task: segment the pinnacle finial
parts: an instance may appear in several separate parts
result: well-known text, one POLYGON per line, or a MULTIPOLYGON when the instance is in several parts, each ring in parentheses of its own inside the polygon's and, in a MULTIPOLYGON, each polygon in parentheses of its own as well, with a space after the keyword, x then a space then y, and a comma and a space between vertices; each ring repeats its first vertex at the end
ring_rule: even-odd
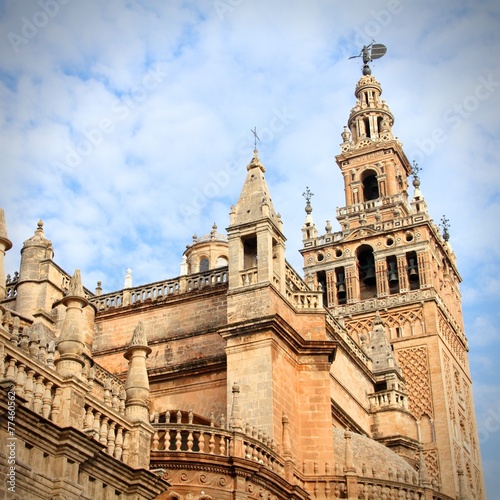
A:
POLYGON ((12 242, 8 239, 7 232, 4 209, 0 209, 0 242, 3 242, 4 247, 5 251, 9 250, 12 246, 12 242))
POLYGON ((85 298, 85 294, 83 288, 80 271, 79 269, 76 269, 73 276, 70 280, 68 288, 67 296, 78 297, 85 298))
POLYGON ((450 237, 448 230, 450 228, 449 219, 448 220, 444 214, 441 220, 441 224, 440 225, 443 231, 443 239, 447 242, 449 241, 450 237))
POLYGON ((144 329, 143 322, 139 321, 136 326, 134 330, 133 335, 129 347, 135 347, 139 346, 142 347, 148 347, 147 337, 144 329))
POLYGON ((310 187, 306 187, 306 191, 302 194, 306 200, 306 205, 305 210, 307 214, 310 214, 312 212, 311 199, 314 195, 309 188, 310 187))

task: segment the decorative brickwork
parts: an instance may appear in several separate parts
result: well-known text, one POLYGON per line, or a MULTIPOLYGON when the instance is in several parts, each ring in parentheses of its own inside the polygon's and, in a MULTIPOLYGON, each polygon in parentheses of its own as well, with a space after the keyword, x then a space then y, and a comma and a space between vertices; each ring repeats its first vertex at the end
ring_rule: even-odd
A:
POLYGON ((423 452, 424 457, 427 471, 428 480, 433 484, 441 484, 440 471, 439 458, 437 450, 428 450, 423 452))
POLYGON ((398 362, 402 369, 406 381, 406 385, 409 396, 409 409, 418 420, 424 415, 433 416, 433 412, 428 359, 427 346, 413 347, 415 348, 402 349, 396 350, 397 354, 398 362))
POLYGON ((464 348, 458 338, 456 334, 444 316, 441 313, 439 316, 439 329, 443 337, 453 353, 461 364, 465 364, 465 357, 466 353, 464 348))
POLYGON ((453 389, 453 385, 451 373, 451 364, 449 356, 443 352, 443 359, 445 378, 446 395, 448 404, 448 409, 450 422, 455 426, 456 419, 455 410, 455 393, 453 389))

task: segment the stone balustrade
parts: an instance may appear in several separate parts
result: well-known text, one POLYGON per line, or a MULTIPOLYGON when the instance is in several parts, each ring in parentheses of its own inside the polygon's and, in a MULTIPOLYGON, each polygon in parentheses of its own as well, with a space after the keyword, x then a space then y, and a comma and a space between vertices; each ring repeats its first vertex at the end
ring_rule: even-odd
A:
POLYGON ((157 416, 153 421, 153 426, 155 430, 152 440, 151 451, 158 457, 177 452, 199 454, 223 457, 236 457, 254 461, 280 475, 284 475, 284 462, 278 453, 272 440, 255 429, 247 425, 241 432, 225 428, 225 420, 222 416, 220 426, 216 426, 213 414, 209 423, 194 423, 193 412, 186 413, 179 410, 175 412, 165 411, 165 422, 161 422, 157 416), (171 422, 171 416, 175 416, 175 421, 171 422))
MULTIPOLYGON (((9 314, 0 316, 0 380, 10 385, 18 402, 36 414, 57 424, 68 415, 62 415, 62 405, 63 391, 67 390, 72 381, 65 380, 55 369, 55 341, 45 339, 42 324, 36 323, 29 327, 20 328, 19 317, 13 317, 9 314)), ((108 454, 127 464, 130 442, 131 423, 125 419, 125 392, 121 381, 95 364, 91 369, 86 370, 83 377, 77 384, 83 383, 89 390, 83 398, 81 422, 75 421, 70 425, 88 434, 104 446, 108 454)))
MULTIPOLYGON (((395 204, 399 202, 406 200, 401 194, 397 194, 397 195, 381 197, 376 199, 336 209, 337 217, 340 217, 358 213, 363 213, 371 210, 375 210, 384 206, 395 204)), ((411 217, 407 217, 406 219, 411 219, 411 217)))
POLYGON ((371 367, 371 359, 365 354, 361 348, 347 332, 344 328, 341 327, 337 321, 334 316, 327 312, 326 319, 327 323, 331 326, 338 335, 345 343, 354 355, 356 357, 364 364, 369 367, 371 367))
POLYGON ((287 298, 290 302, 295 308, 300 310, 307 309, 319 309, 323 307, 322 294, 321 292, 307 291, 308 292, 296 291, 293 292, 287 289, 286 294, 287 298))
POLYGON ((228 278, 227 271, 227 267, 223 267, 201 273, 192 274, 187 276, 183 276, 173 279, 154 283, 91 297, 88 301, 95 306, 98 311, 103 311, 108 309, 121 307, 144 302, 160 300, 183 293, 187 293, 196 290, 200 290, 206 287, 214 286, 227 283, 228 278))
POLYGON ((113 457, 128 464, 130 445, 130 423, 123 417, 112 413, 99 402, 90 397, 85 401, 85 412, 82 422, 82 429, 95 440, 102 444, 106 452, 113 457))
POLYGON ((306 292, 311 291, 307 285, 304 281, 296 272, 291 266, 288 262, 285 262, 285 278, 287 287, 292 291, 302 291, 306 292))
POLYGON ((246 286, 251 285, 257 283, 258 278, 258 274, 257 267, 251 267, 253 268, 246 269, 242 271, 240 271, 240 283, 242 286, 246 286))
POLYGON ((383 408, 396 407, 403 409, 408 409, 408 403, 407 398, 405 394, 397 390, 392 389, 381 391, 368 395, 370 406, 372 411, 376 411, 383 408))

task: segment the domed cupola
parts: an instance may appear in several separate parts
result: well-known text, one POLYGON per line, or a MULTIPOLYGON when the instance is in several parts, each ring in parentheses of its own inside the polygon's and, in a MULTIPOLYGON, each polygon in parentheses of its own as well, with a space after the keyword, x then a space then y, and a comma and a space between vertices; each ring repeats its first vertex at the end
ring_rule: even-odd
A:
POLYGON ((228 240, 227 235, 217 232, 217 226, 215 222, 210 233, 198 238, 195 233, 192 244, 187 246, 182 258, 181 269, 181 275, 207 271, 219 267, 224 267, 228 265, 228 240))

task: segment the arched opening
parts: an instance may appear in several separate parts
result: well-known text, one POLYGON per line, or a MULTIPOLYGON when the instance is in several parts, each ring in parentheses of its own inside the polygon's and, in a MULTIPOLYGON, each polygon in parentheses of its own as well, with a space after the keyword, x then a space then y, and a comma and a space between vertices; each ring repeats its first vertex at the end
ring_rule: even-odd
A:
POLYGON ((373 250, 369 245, 363 245, 357 249, 358 272, 359 274, 360 296, 360 300, 376 297, 376 285, 375 262, 373 250))
POLYGON ((318 291, 322 291, 323 295, 323 304, 327 304, 328 303, 327 294, 327 287, 326 272, 324 271, 318 271, 316 274, 317 281, 318 285, 318 291))
POLYGON ((204 257, 200 259, 199 268, 199 272, 205 272, 209 270, 209 259, 205 257, 204 257))
POLYGON ((424 444, 433 442, 433 424, 431 418, 427 414, 423 414, 420 420, 420 426, 421 442, 424 444))
POLYGON ((372 170, 368 170, 363 173, 362 177, 363 195, 363 201, 368 201, 376 199, 380 197, 378 181, 376 172, 372 170))
POLYGON ((257 236, 251 236, 243 239, 243 269, 249 269, 257 266, 257 236))

